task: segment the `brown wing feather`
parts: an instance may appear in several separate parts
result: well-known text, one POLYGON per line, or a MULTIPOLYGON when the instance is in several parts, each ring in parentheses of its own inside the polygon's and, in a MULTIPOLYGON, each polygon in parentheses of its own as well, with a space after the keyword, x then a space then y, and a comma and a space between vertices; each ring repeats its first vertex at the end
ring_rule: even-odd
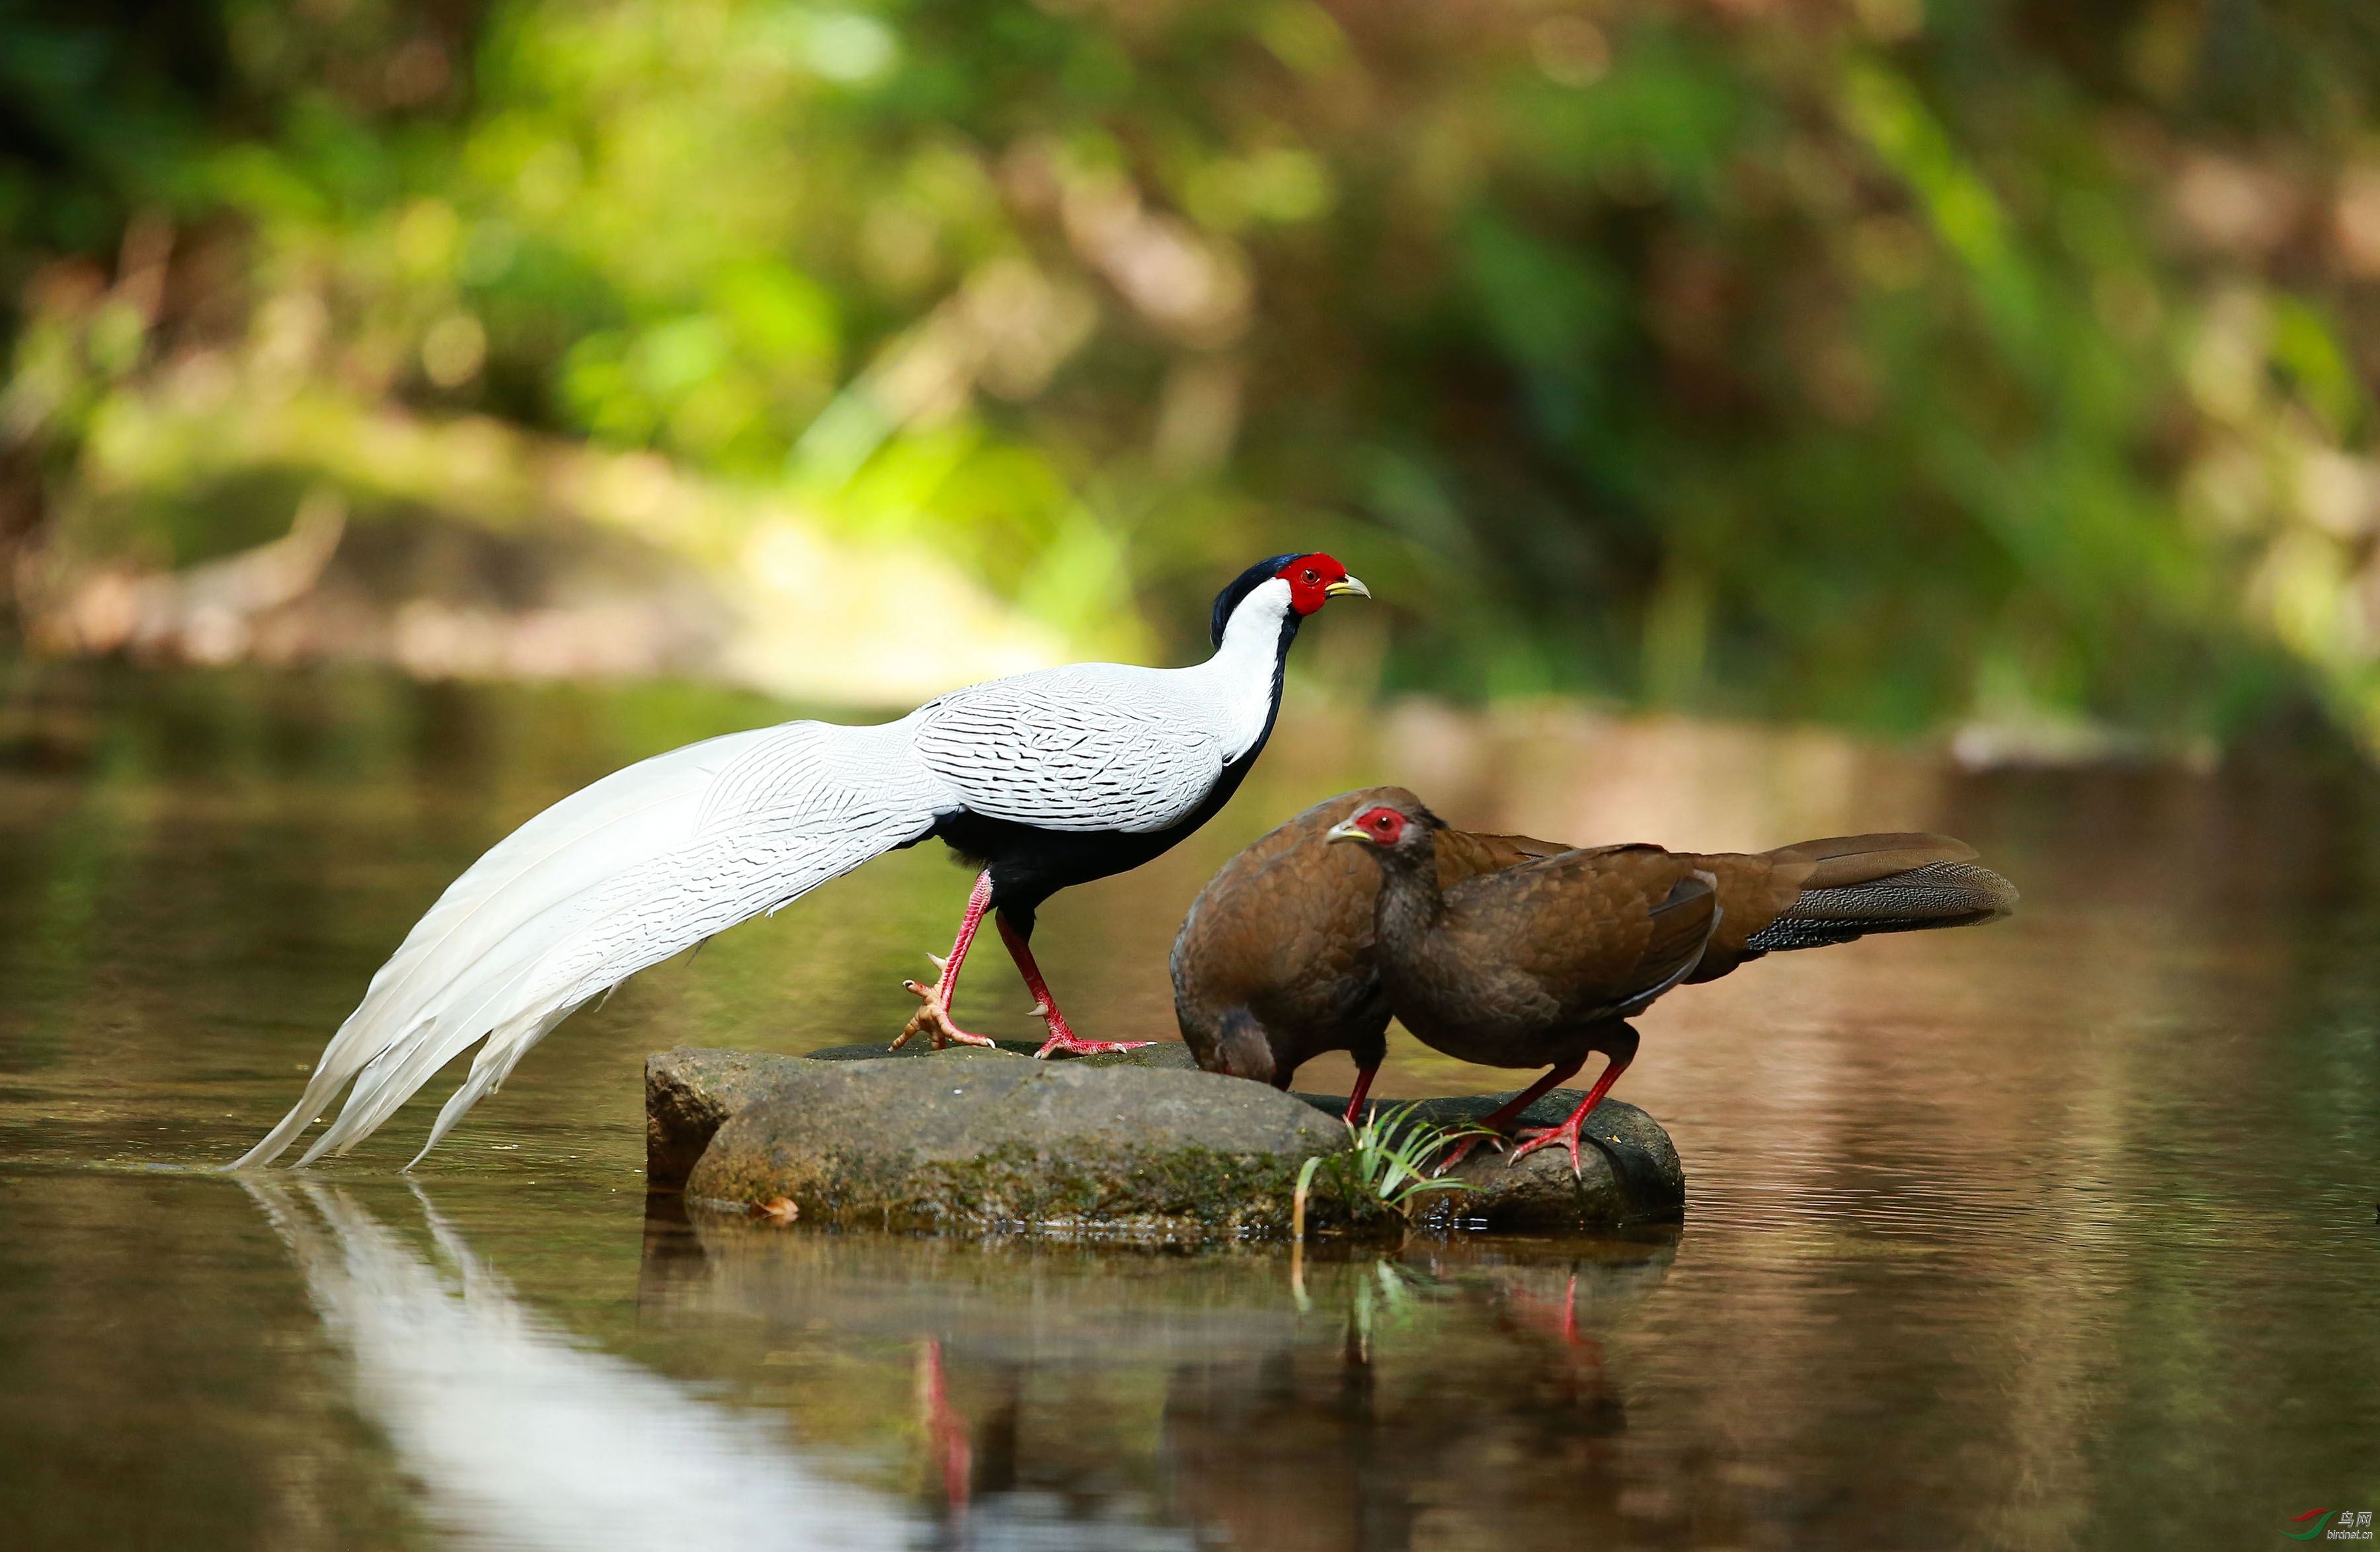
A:
POLYGON ((1688 860, 1693 867, 1713 875, 1719 916, 1699 964, 1686 979, 1692 984, 1721 977, 1758 952, 1747 950, 1748 939, 1776 920, 1799 898, 1804 881, 1816 866, 1816 862, 1788 853, 1759 854, 1693 854, 1688 860))
POLYGON ((1474 879, 1445 898, 1448 935, 1506 966, 1573 1019, 1619 1008, 1670 982, 1703 950, 1718 898, 1709 886, 1694 879, 1691 860, 1641 844, 1565 852, 1474 879))
POLYGON ((1556 856, 1572 849, 1564 845, 1523 836, 1478 833, 1449 829, 1439 833, 1435 838, 1439 885, 1443 892, 1469 878, 1530 862, 1556 856))
MULTIPOLYGON (((1678 880, 1666 898, 1647 913, 1652 927, 1633 977, 1639 984, 1632 997, 1666 989, 1692 972, 1708 947, 1718 915, 1718 896, 1712 876, 1700 869, 1678 880)), ((1679 862, 1691 863, 1692 859, 1680 858, 1679 862)))

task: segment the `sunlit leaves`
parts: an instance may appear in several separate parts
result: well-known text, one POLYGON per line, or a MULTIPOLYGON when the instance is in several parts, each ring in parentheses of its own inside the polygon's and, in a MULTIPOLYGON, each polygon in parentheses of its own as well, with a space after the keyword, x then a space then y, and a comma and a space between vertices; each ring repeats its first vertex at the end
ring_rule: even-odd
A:
POLYGON ((478 14, 383 0, 297 6, 225 0, 217 86, 158 95, 155 48, 119 31, 0 20, 0 80, 71 155, 70 176, 0 160, 0 233, 80 254, 34 287, 10 402, 59 437, 128 395, 310 392, 436 416, 475 412, 663 458, 845 535, 930 546, 1024 613, 1087 641, 1126 636, 1135 599, 1190 651, 1214 580, 1257 554, 1323 542, 1373 556, 1366 575, 1409 578, 1373 669, 1389 686, 1477 693, 1586 691, 1710 710, 1828 715, 1909 730, 1965 715, 2115 720, 2193 738, 2229 724, 2277 654, 2296 660, 2348 721, 2380 727, 2380 453, 2371 409, 2380 250, 2369 4, 2085 7, 1874 0, 1831 7, 1604 3, 1093 5, 1023 0, 498 0, 478 14), (183 235, 174 292, 204 324, 166 324, 114 277, 128 211, 147 201, 183 235))

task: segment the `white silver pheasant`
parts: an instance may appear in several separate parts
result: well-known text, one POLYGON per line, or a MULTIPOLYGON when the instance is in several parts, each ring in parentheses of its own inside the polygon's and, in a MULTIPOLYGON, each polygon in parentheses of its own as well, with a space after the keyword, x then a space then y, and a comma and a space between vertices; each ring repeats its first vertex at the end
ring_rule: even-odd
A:
POLYGON ((1049 669, 952 690, 893 723, 860 727, 804 720, 706 740, 629 766, 551 806, 491 849, 447 889, 372 979, 363 1001, 330 1041, 297 1106, 233 1167, 262 1166, 280 1156, 351 1080, 353 1092, 298 1162, 346 1150, 372 1132, 449 1061, 484 1039, 468 1077, 436 1117, 424 1155, 557 1023, 624 979, 753 915, 777 909, 876 856, 935 837, 982 865, 951 952, 932 986, 906 984, 925 1003, 899 1037, 988 1044, 953 1022, 950 1002, 971 940, 990 910, 1050 1030, 1041 1055, 1124 1048, 1077 1038, 1059 1010, 1027 947, 1038 904, 1062 888, 1140 865, 1188 835, 1223 806, 1264 746, 1279 710, 1284 656, 1301 621, 1334 595, 1369 593, 1328 555, 1278 556, 1249 568, 1218 596, 1211 623, 1216 652, 1205 664, 1168 670, 1096 663, 1049 669))

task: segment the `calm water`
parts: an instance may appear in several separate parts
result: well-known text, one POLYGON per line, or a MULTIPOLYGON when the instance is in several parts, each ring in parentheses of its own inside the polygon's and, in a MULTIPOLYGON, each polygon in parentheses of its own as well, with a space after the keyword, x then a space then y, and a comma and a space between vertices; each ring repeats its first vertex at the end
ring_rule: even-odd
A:
MULTIPOLYGON (((1366 779, 1406 779, 1457 821, 1572 838, 1754 846, 1858 828, 1938 827, 1971 837, 2026 891, 2014 923, 1776 959, 1658 1008, 1622 1092, 1672 1129, 1690 1173, 1683 1228, 1621 1241, 1456 1240, 1354 1253, 907 1239, 685 1221, 642 1194, 638 1066, 647 1050, 693 1042, 798 1050, 893 1031, 914 1005, 897 985, 947 941, 965 877, 921 848, 648 973, 556 1035, 412 1178, 398 1177, 443 1084, 346 1163, 258 1184, 209 1174, 270 1124, 377 962, 450 876, 540 804, 640 753, 781 714, 718 692, 462 690, 346 677, 162 676, 18 669, 0 704, 0 1518, 8 1546, 115 1548, 640 1547, 2281 1547, 2304 1509, 2380 1509, 2380 802, 2340 772, 1966 776, 1823 738, 1520 713, 1484 724, 1414 710, 1368 724, 1293 704, 1282 740, 1222 821, 1159 865, 1054 901, 1036 947, 1087 1033, 1170 1033, 1164 952, 1188 898, 1229 849, 1312 800, 1366 779)), ((994 954, 970 977, 963 1012, 990 1033, 1026 1035, 1026 999, 994 954)), ((1392 1094, 1510 1087, 1404 1044, 1382 1081, 1392 1094)))

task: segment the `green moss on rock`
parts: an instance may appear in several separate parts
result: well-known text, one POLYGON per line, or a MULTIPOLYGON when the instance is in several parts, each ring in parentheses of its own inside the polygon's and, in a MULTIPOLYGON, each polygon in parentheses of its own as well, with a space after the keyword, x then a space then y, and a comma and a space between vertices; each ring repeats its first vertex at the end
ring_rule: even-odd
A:
POLYGON ((1262 1086, 1193 1071, 983 1060, 963 1063, 893 1060, 817 1063, 785 1073, 765 1099, 735 1113, 718 1130, 686 1184, 690 1198, 747 1206, 785 1197, 799 1204, 805 1220, 900 1228, 1026 1225, 1172 1232, 1243 1233, 1286 1228, 1297 1170, 1305 1158, 1344 1146, 1344 1130, 1309 1106, 1262 1086))
MULTIPOLYGON (((788 1197, 806 1221, 911 1228, 1026 1227, 1183 1237, 1285 1233, 1297 1174, 1305 1159, 1346 1146, 1340 1097, 1281 1094, 1262 1085, 1200 1073, 1177 1042, 1118 1055, 1050 1063, 1026 1059, 1021 1049, 955 1048, 916 1056, 858 1045, 803 1057, 715 1050, 663 1052, 647 1060, 649 1183, 725 1207, 750 1207, 788 1197)), ((1508 1230, 1576 1232, 1680 1218, 1685 1195, 1678 1155, 1659 1126, 1635 1106, 1607 1099, 1590 1118, 1578 1174, 1564 1153, 1547 1148, 1518 1162, 1490 1148, 1477 1153, 1457 1171, 1475 1190, 1430 1201, 1422 1217, 1508 1230)), ((1341 1201, 1325 1168, 1308 1209, 1318 1231, 1396 1229, 1402 1221, 1378 1204, 1341 1201)), ((1422 1118, 1440 1124, 1483 1115, 1509 1094, 1418 1101, 1422 1118)), ((1527 1125, 1556 1125, 1582 1096, 1565 1089, 1548 1094, 1523 1118, 1527 1125)))

